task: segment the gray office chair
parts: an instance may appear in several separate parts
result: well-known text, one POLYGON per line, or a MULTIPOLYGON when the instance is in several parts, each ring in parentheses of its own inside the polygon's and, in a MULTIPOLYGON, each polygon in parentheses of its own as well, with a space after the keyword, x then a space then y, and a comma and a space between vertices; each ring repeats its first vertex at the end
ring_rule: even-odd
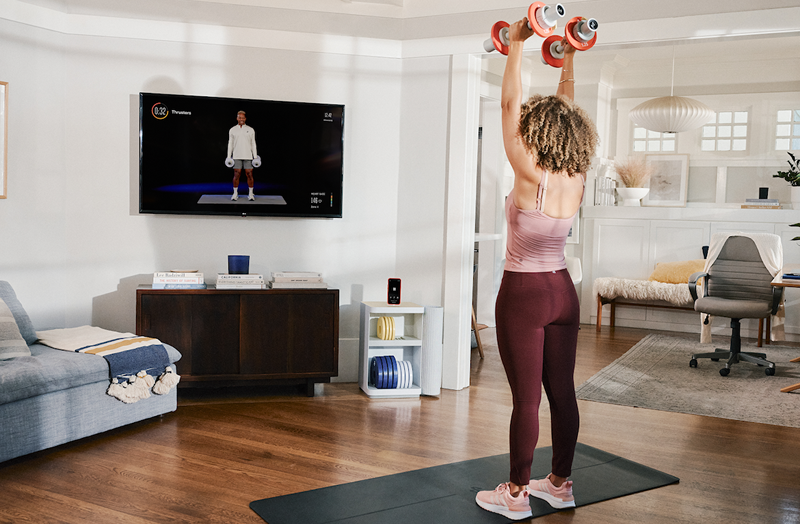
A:
POLYGON ((727 360, 725 367, 719 370, 722 376, 728 376, 732 365, 743 360, 764 367, 767 375, 775 375, 775 364, 767 360, 765 353, 741 352, 740 320, 744 318, 762 319, 777 312, 782 296, 783 289, 771 286, 773 277, 764 264, 754 241, 747 236, 731 236, 724 240, 724 244, 719 254, 707 271, 693 274, 689 280, 690 292, 694 301, 694 311, 731 318, 732 331, 729 349, 717 349, 712 353, 693 354, 689 365, 695 369, 698 364, 697 359, 709 357, 712 361, 727 360), (703 296, 698 299, 696 286, 697 280, 703 277, 703 296))

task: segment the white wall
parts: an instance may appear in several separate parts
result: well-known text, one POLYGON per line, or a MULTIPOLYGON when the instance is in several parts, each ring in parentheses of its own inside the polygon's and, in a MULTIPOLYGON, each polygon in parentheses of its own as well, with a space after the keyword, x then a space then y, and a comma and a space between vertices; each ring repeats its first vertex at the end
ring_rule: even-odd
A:
POLYGON ((385 188, 397 194, 397 275, 402 281, 402 299, 424 305, 441 305, 442 285, 444 226, 445 217, 443 205, 445 197, 448 127, 448 110, 450 62, 448 57, 403 59, 400 132, 399 184, 394 188, 385 188))
MULTIPOLYGON (((433 257, 434 266, 419 284, 412 277, 418 266, 404 271, 404 297, 433 305, 439 304, 441 271, 443 169, 428 161, 428 171, 418 171, 419 180, 430 182, 422 215, 418 214, 410 186, 403 186, 403 211, 398 211, 402 60, 227 46, 64 35, 0 19, 0 71, 10 87, 8 197, 0 208, 3 254, 0 263, 0 278, 11 282, 38 329, 92 324, 115 330, 135 330, 135 287, 150 282, 152 271, 196 267, 213 284, 213 274, 225 270, 227 253, 250 253, 252 271, 261 273, 289 269, 321 271, 329 285, 341 290, 340 335, 342 339, 339 380, 357 380, 358 300, 380 300, 386 294, 386 279, 398 275, 397 252, 399 230, 404 261, 421 261, 433 257), (295 219, 138 215, 138 93, 143 91, 345 104, 344 206, 342 219, 295 219), (413 221, 435 225, 431 228, 415 227, 413 221)), ((439 147, 442 158, 446 116, 434 112, 421 142, 429 141, 428 150, 439 147)), ((434 67, 434 83, 441 93, 428 104, 446 101, 447 68, 434 67)), ((413 92, 405 100, 423 103, 413 92)))

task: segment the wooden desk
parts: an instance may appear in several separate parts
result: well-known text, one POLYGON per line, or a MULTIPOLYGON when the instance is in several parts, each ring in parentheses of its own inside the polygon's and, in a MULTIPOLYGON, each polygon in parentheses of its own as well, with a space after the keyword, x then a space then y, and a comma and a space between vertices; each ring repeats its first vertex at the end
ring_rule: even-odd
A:
MULTIPOLYGON (((785 279, 781 276, 788 271, 797 271, 800 267, 800 266, 794 265, 784 267, 782 271, 773 279, 772 284, 773 286, 787 288, 800 288, 800 279, 785 279)), ((800 389, 800 383, 780 389, 783 392, 789 392, 800 389)), ((800 357, 793 359, 789 362, 800 362, 800 357)))

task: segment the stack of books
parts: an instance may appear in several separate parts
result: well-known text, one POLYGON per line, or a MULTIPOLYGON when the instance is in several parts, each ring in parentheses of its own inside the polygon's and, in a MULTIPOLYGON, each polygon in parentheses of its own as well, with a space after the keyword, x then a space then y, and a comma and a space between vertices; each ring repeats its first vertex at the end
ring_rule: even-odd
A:
POLYGON ((281 271, 272 273, 272 277, 269 283, 272 289, 291 289, 310 288, 327 289, 328 285, 322 279, 321 273, 314 272, 294 271, 281 271))
POLYGON ((262 274, 237 274, 219 273, 217 276, 216 285, 216 289, 233 289, 237 290, 252 289, 265 289, 266 285, 262 274))
POLYGON ((167 272, 155 272, 153 275, 152 289, 206 289, 207 286, 204 281, 204 277, 203 273, 193 271, 189 272, 176 272, 171 271, 167 272))
POLYGON ((595 180, 595 198, 594 196, 595 206, 615 206, 615 190, 617 186, 617 181, 607 176, 598 176, 595 180))
POLYGON ((741 205, 741 209, 781 209, 781 205, 777 199, 746 199, 745 203, 741 205))

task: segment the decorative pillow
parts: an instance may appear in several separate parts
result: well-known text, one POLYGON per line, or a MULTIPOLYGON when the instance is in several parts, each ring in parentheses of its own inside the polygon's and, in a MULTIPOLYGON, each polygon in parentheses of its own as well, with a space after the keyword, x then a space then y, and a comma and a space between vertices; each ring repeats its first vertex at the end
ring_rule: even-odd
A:
POLYGON ((4 301, 15 319, 20 333, 25 341, 27 345, 35 344, 38 339, 33 325, 29 317, 21 304, 17 298, 13 289, 9 283, 5 281, 0 281, 0 300, 4 301))
POLYGON ((0 299, 0 360, 4 360, 31 355, 30 349, 21 335, 14 317, 11 311, 4 301, 0 299))
POLYGON ((694 273, 703 271, 705 264, 705 260, 701 259, 686 261, 658 263, 655 269, 648 280, 662 282, 662 283, 687 284, 690 276, 694 273))

